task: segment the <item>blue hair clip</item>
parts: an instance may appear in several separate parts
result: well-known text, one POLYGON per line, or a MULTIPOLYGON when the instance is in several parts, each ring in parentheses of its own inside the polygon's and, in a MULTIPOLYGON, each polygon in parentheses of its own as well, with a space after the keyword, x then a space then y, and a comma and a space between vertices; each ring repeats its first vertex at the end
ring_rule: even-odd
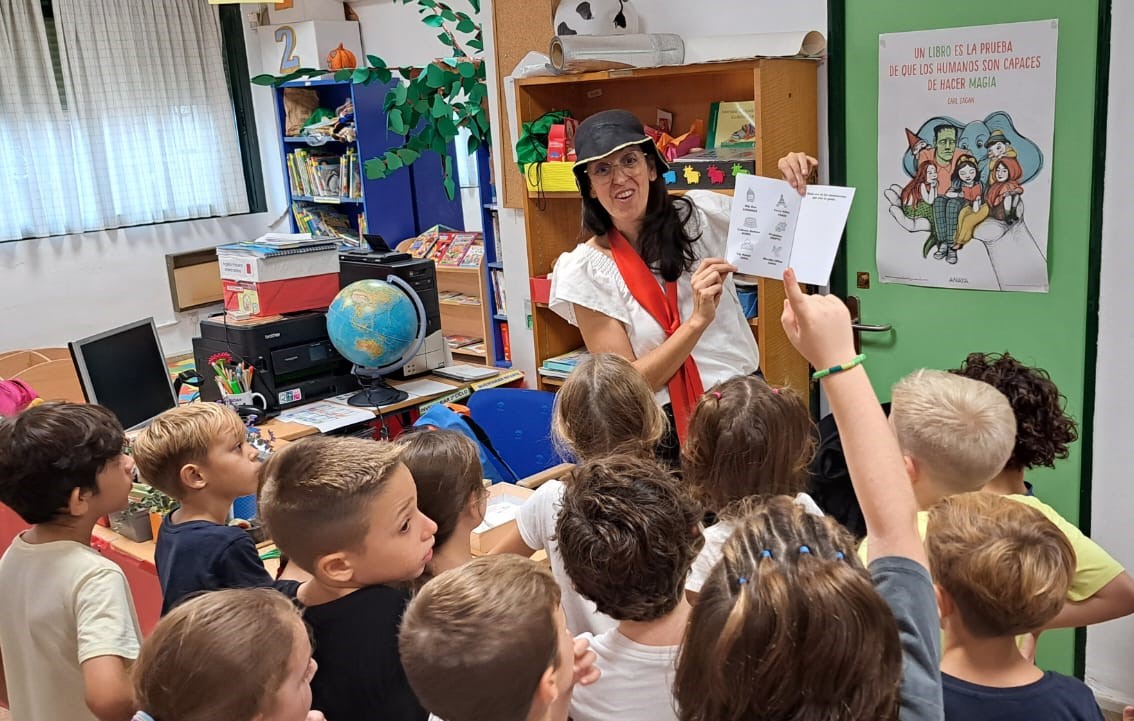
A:
POLYGON ((137 711, 133 717, 132 721, 155 721, 152 716, 147 713, 143 711, 137 711))
POLYGON ((738 583, 739 585, 743 585, 747 583, 748 579, 745 577, 739 577, 738 579, 738 583))
POLYGON ((771 558, 772 556, 771 551, 767 549, 763 549, 765 550, 762 550, 760 556, 763 558, 771 558))
POLYGON ((802 554, 810 554, 810 549, 809 547, 805 545, 801 545, 799 549, 799 553, 802 554))
POLYGON ((836 552, 835 557, 836 560, 844 560, 845 556, 842 552, 836 552))

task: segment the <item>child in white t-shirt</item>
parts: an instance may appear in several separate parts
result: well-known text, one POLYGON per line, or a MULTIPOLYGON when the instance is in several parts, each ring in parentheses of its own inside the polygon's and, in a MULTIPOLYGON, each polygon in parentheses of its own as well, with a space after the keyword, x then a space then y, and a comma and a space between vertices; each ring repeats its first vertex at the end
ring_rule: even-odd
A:
POLYGON ((743 501, 748 498, 790 494, 809 513, 824 515, 811 497, 805 493, 807 468, 815 447, 811 417, 803 399, 790 388, 777 388, 754 376, 739 376, 719 384, 702 396, 691 419, 686 443, 682 450, 682 466, 685 478, 695 489, 706 508, 718 514, 718 522, 704 529, 705 544, 693 565, 685 587, 693 602, 711 569, 720 558, 722 545, 734 529, 732 518, 745 515, 743 501))
MULTIPOLYGON (((589 356, 579 364, 556 395, 552 424, 552 434, 563 455, 581 462, 618 452, 641 458, 652 458, 666 425, 666 419, 645 379, 623 357, 606 353, 589 356)), ((562 589, 562 606, 572 634, 587 632, 599 634, 615 627, 616 622, 595 609, 595 605, 575 591, 566 573, 555 536, 556 521, 567 484, 572 482, 569 477, 562 481, 552 480, 543 485, 527 500, 518 513, 516 527, 490 552, 529 555, 540 549, 546 549, 553 574, 562 589)))
POLYGON ((93 404, 45 403, 0 422, 0 499, 34 527, 16 537, 0 562, 0 706, 8 706, 17 721, 100 721, 129 718, 136 708, 127 670, 140 651, 141 633, 124 571, 89 546, 96 519, 126 507, 134 475, 134 462, 124 453, 125 439, 121 425, 109 410, 93 404))
POLYGON ((564 496, 556 529, 560 554, 576 591, 595 603, 599 611, 619 621, 618 627, 599 634, 582 634, 594 652, 601 676, 593 685, 575 688, 570 717, 576 721, 600 721, 616 718, 663 720, 677 718, 671 692, 677 655, 691 608, 682 586, 702 541, 699 529, 701 508, 683 482, 657 461, 616 454, 578 466, 564 496))

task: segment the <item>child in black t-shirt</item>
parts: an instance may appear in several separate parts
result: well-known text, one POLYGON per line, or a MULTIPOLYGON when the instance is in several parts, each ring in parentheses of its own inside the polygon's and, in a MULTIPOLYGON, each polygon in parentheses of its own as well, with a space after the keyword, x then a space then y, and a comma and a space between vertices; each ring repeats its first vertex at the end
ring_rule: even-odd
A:
POLYGON ((165 516, 156 542, 155 561, 163 596, 162 615, 187 597, 201 591, 231 588, 273 587, 294 598, 297 581, 274 581, 264 566, 248 532, 225 523, 234 499, 256 493, 260 463, 257 451, 246 442, 247 431, 236 411, 218 403, 196 403, 169 410, 156 418, 133 442, 133 455, 143 481, 179 501, 179 507, 165 516))
POLYGON ((301 587, 297 598, 305 606, 304 617, 312 629, 318 670, 312 682, 313 706, 331 719, 399 721, 424 721, 427 716, 409 685, 400 660, 397 642, 398 628, 409 594, 397 585, 420 576, 432 558, 436 524, 418 510, 415 480, 400 459, 402 448, 392 443, 319 436, 295 442, 271 457, 264 467, 260 501, 261 516, 279 549, 313 578, 301 587))
POLYGON ((978 492, 948 497, 930 510, 927 533, 927 550, 932 574, 938 589, 944 641, 941 666, 946 719, 1015 721, 1040 718, 1056 721, 1102 721, 1102 715, 1090 689, 1079 680, 1037 668, 1018 651, 1016 637, 1043 627, 1062 610, 1076 565, 1072 545, 1058 527, 1036 509, 1000 495, 978 492))

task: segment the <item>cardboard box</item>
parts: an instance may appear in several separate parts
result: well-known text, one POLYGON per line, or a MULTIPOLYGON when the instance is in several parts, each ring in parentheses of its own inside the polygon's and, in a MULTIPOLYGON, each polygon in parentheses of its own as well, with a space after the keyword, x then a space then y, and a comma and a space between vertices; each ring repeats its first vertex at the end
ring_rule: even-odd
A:
POLYGON ((261 256, 250 252, 230 251, 220 248, 217 252, 220 278, 225 280, 248 281, 263 283, 339 272, 339 251, 335 248, 302 254, 261 256))
POLYGON ((227 280, 223 281, 225 310, 246 312, 254 316, 263 316, 312 310, 326 309, 339 291, 339 277, 338 272, 262 283, 227 280))
POLYGON ((731 189, 735 187, 735 175, 747 173, 755 174, 755 151, 751 149, 731 148, 717 148, 699 151, 676 159, 669 163, 670 170, 663 175, 668 189, 703 189, 712 190, 731 189))
POLYGON ((546 305, 549 303, 551 280, 549 275, 543 275, 530 278, 530 296, 533 303, 546 305))
POLYGON ((505 537, 510 529, 515 527, 515 515, 526 499, 532 495, 532 490, 509 483, 495 483, 489 487, 489 495, 484 522, 472 532, 470 541, 472 553, 476 555, 484 555, 505 537))
POLYGON ((578 193, 579 189, 572 170, 574 162, 553 162, 532 163, 525 165, 523 174, 527 190, 532 193, 539 192, 569 192, 578 193))

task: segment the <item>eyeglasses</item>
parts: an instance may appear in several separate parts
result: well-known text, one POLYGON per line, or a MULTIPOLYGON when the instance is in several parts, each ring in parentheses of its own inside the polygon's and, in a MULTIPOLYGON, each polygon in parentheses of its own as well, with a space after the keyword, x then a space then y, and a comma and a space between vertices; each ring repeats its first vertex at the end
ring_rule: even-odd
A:
POLYGON ((586 172, 593 181, 602 182, 608 182, 612 180, 615 167, 619 167, 625 175, 634 176, 645 167, 645 155, 640 152, 628 152, 615 162, 596 162, 587 164, 586 172))

